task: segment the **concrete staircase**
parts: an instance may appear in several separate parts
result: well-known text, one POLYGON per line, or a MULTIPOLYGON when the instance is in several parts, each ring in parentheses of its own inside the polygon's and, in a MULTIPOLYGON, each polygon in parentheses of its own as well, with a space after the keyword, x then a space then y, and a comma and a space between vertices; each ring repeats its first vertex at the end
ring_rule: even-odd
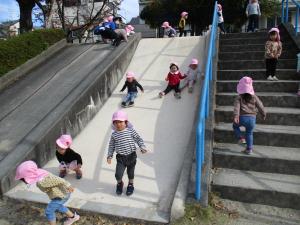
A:
POLYGON ((264 44, 267 38, 267 32, 258 32, 256 33, 226 34, 220 37, 219 59, 216 88, 216 98, 213 157, 213 165, 214 171, 211 188, 213 192, 219 192, 221 198, 242 202, 274 206, 283 208, 300 209, 300 99, 296 94, 300 78, 296 73, 296 58, 297 48, 286 34, 282 34, 283 52, 278 64, 277 71, 278 82, 266 80, 265 74, 264 51, 264 44), (257 116, 257 123, 254 133, 254 154, 248 155, 241 153, 242 147, 238 146, 233 134, 232 121, 233 102, 236 95, 236 87, 239 79, 246 75, 254 78, 254 88, 256 93, 265 105, 267 113, 267 118, 264 122, 261 117, 257 116))

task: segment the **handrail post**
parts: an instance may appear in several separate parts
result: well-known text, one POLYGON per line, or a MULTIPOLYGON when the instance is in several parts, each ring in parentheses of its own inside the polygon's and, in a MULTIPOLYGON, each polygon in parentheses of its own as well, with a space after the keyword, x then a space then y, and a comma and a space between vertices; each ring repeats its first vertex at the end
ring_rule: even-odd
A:
POLYGON ((297 37, 298 30, 298 26, 299 12, 299 8, 296 4, 296 14, 295 29, 295 34, 297 37))
POLYGON ((285 11, 286 9, 285 16, 285 23, 289 22, 288 21, 288 4, 289 0, 286 0, 286 7, 285 11))

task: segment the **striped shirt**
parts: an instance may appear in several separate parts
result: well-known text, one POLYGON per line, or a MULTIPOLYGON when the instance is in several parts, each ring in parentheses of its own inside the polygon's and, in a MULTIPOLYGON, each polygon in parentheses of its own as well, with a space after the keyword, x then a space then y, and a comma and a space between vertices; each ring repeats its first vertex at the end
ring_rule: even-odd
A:
POLYGON ((107 158, 112 158, 115 151, 118 154, 124 155, 128 155, 136 151, 137 147, 136 148, 136 144, 142 149, 146 149, 144 142, 137 132, 132 128, 125 128, 124 130, 120 131, 114 131, 111 135, 110 142, 109 140, 108 154, 107 158))

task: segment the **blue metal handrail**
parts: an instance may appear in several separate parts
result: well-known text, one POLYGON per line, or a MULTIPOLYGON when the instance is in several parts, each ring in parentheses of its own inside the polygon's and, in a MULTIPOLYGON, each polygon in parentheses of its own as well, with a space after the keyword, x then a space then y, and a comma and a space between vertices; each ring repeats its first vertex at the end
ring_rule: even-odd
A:
POLYGON ((213 59, 215 52, 215 40, 217 36, 217 2, 215 2, 212 25, 211 28, 209 44, 205 73, 205 77, 204 82, 202 87, 202 91, 200 103, 199 107, 198 123, 196 133, 196 179, 195 177, 196 185, 195 196, 196 200, 200 200, 201 194, 201 183, 202 167, 204 160, 205 136, 205 122, 208 117, 209 113, 209 100, 210 84, 212 79, 213 67, 213 59))
POLYGON ((299 15, 300 3, 296 2, 298 1, 292 0, 282 0, 282 5, 281 3, 282 10, 281 15, 282 13, 281 17, 281 21, 282 23, 286 23, 288 22, 289 8, 289 1, 293 2, 295 4, 296 8, 295 26, 295 34, 297 37, 298 29, 298 23, 299 15))

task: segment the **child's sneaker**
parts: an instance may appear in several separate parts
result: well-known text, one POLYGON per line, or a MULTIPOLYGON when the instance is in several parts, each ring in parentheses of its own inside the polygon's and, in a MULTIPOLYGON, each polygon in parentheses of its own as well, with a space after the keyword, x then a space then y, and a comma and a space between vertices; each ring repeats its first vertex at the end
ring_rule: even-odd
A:
POLYGON ((193 87, 189 87, 188 90, 189 93, 192 93, 193 91, 193 87))
POLYGON ((129 183, 127 187, 126 195, 128 196, 132 195, 134 191, 134 187, 132 183, 129 183))
POLYGON ((64 222, 64 225, 70 225, 79 220, 80 218, 80 217, 75 211, 74 216, 73 218, 68 217, 70 218, 66 218, 68 219, 64 222))
POLYGON ((67 172, 66 170, 60 170, 59 175, 60 178, 64 178, 66 176, 67 172))
POLYGON ((82 177, 82 171, 80 169, 76 171, 76 179, 81 179, 82 177))
POLYGON ((161 98, 166 94, 164 92, 160 92, 159 95, 160 99, 161 98))
POLYGON ((251 155, 253 151, 252 149, 247 149, 247 148, 241 152, 244 153, 248 155, 251 155))
POLYGON ((174 96, 178 99, 182 98, 181 97, 181 95, 178 91, 178 93, 175 93, 174 96))
POLYGON ((245 137, 244 139, 243 137, 238 140, 238 144, 244 146, 246 143, 245 137))
POLYGON ((279 79, 275 76, 273 76, 273 81, 278 81, 279 79))
POLYGON ((126 105, 127 107, 126 102, 122 102, 121 105, 122 107, 126 107, 126 105))
POLYGON ((272 81, 273 81, 273 77, 272 76, 268 76, 267 80, 272 81))
POLYGON ((121 195, 123 191, 123 186, 124 184, 122 180, 120 183, 117 183, 116 188, 116 193, 117 195, 121 195))
POLYGON ((128 107, 130 107, 134 106, 134 102, 132 101, 133 102, 129 102, 128 107))

